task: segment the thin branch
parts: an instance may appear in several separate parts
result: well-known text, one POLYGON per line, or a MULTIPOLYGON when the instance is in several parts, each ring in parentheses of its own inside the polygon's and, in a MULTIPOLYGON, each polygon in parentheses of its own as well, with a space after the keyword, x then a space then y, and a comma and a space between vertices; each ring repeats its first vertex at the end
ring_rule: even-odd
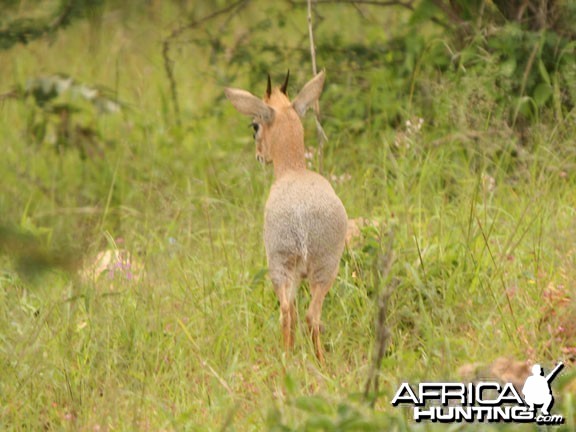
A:
MULTIPOLYGON (((318 143, 318 169, 319 173, 323 173, 323 155, 324 143, 327 142, 327 137, 320 122, 320 110, 319 101, 316 100, 313 107, 315 116, 315 122, 317 131, 318 143)), ((318 73, 317 71, 316 52, 314 40, 312 20, 312 0, 307 0, 307 15, 308 27, 310 46, 310 50, 312 62, 312 69, 314 77, 318 73)))
POLYGON ((312 65, 312 69, 313 75, 317 75, 316 53, 314 41, 312 21, 312 11, 311 0, 307 0, 307 17, 309 37, 310 45, 310 49, 312 65))
MULTIPOLYGON (((358 10, 358 5, 376 6, 381 7, 397 6, 402 7, 411 11, 415 11, 414 0, 403 1, 395 0, 384 1, 374 0, 314 0, 318 4, 345 4, 354 6, 358 10)), ((446 29, 451 29, 451 27, 441 20, 434 16, 429 19, 434 23, 446 29)), ((300 6, 307 5, 307 1, 302 1, 288 0, 289 3, 294 6, 300 6)), ((466 23, 460 20, 459 23, 466 23)))
POLYGON ((22 97, 22 96, 21 92, 17 89, 13 89, 5 93, 0 94, 0 103, 1 103, 8 99, 18 99, 22 97))
POLYGON ((70 0, 63 2, 64 5, 60 14, 54 18, 52 22, 49 27, 49 31, 53 31, 59 27, 64 26, 69 22, 73 8, 73 1, 70 0))
POLYGON ((462 25, 467 24, 456 12, 452 7, 446 4, 441 0, 432 0, 432 3, 440 10, 454 23, 458 25, 462 25))
MULTIPOLYGON (((398 278, 393 278, 388 285, 382 288, 379 294, 378 301, 378 311, 375 324, 375 333, 376 339, 371 363, 368 376, 364 389, 364 400, 368 402, 368 400, 373 408, 379 393, 379 373, 384 356, 386 352, 391 334, 388 324, 388 306, 390 297, 397 287, 399 283, 398 278)), ((375 284, 386 280, 390 273, 394 259, 393 249, 394 237, 393 231, 389 231, 389 235, 388 244, 384 252, 382 243, 383 237, 381 232, 379 235, 379 252, 373 270, 373 279, 375 284)))
POLYGON ((166 75, 170 85, 170 92, 177 124, 179 126, 181 125, 180 108, 178 100, 178 93, 176 81, 174 75, 173 61, 170 56, 171 43, 186 31, 198 27, 215 18, 227 13, 237 11, 249 3, 250 0, 238 0, 238 1, 197 20, 176 28, 164 39, 162 46, 162 54, 166 75))
MULTIPOLYGON (((363 4, 375 6, 400 6, 412 10, 414 10, 413 4, 415 0, 410 0, 405 2, 397 0, 384 1, 372 0, 314 0, 318 4, 340 3, 343 4, 363 4)), ((291 4, 296 5, 303 5, 307 3, 303 1, 290 1, 291 4)))
POLYGON ((73 2, 70 0, 63 0, 59 10, 55 16, 51 19, 16 19, 9 23, 6 28, 0 31, 0 49, 8 49, 18 43, 27 44, 32 41, 43 37, 69 25, 73 17, 71 13, 73 9, 73 2))

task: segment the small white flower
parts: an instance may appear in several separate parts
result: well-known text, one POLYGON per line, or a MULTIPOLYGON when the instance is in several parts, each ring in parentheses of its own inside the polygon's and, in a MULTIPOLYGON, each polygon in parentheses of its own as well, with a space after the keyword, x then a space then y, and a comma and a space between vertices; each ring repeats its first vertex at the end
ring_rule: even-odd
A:
POLYGON ((493 192, 495 190, 496 186, 496 179, 488 174, 484 173, 482 175, 482 181, 484 189, 489 192, 493 192))

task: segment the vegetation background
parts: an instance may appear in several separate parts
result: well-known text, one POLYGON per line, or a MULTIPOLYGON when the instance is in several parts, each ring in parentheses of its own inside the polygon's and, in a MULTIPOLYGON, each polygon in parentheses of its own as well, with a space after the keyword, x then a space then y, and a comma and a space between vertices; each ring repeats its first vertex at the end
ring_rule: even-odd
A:
MULTIPOLYGON (((568 0, 483 0, 315 1, 312 14, 319 67, 327 70, 327 81, 321 101, 322 123, 329 139, 321 152, 316 148, 314 121, 306 120, 309 165, 330 178, 353 220, 355 234, 342 261, 340 274, 323 307, 327 365, 318 366, 304 329, 299 330, 294 353, 282 353, 277 302, 267 279, 261 231, 263 207, 272 178, 271 170, 257 166, 248 120, 237 114, 223 96, 223 86, 241 87, 262 95, 268 71, 277 83, 290 68, 292 96, 312 76, 305 1, 232 1, 0 0, 0 429, 5 430, 441 430, 447 426, 412 423, 410 410, 389 404, 400 383, 488 378, 521 381, 530 362, 540 362, 547 370, 561 360, 568 366, 553 385, 557 412, 567 420, 558 430, 576 430, 576 412, 576 4, 568 0)), ((301 314, 309 300, 305 288, 298 299, 301 314)), ((486 423, 477 430, 498 429, 486 423)))

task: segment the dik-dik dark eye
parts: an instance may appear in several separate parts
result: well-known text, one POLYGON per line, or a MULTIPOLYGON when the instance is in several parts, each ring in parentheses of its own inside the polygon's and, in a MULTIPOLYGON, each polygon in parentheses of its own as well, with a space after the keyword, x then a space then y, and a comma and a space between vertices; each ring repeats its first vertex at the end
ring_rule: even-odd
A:
POLYGON ((256 135, 259 130, 260 127, 258 123, 253 122, 249 125, 253 128, 254 133, 253 135, 254 139, 256 135))

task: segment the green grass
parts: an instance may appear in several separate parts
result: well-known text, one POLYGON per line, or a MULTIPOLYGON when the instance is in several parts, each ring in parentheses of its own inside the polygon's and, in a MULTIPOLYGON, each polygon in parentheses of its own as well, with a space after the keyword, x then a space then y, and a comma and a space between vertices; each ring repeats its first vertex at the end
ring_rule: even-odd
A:
MULTIPOLYGON (((0 427, 4 430, 260 430, 281 424, 294 428, 360 418, 384 430, 435 429, 409 422, 409 413, 389 403, 400 381, 457 379, 460 366, 504 356, 550 365, 563 358, 572 371, 576 341, 575 314, 576 164, 573 111, 560 122, 544 116, 527 131, 524 144, 489 99, 489 77, 413 75, 418 88, 427 87, 434 109, 420 107, 409 96, 394 100, 394 87, 379 68, 327 70, 327 84, 321 105, 329 137, 324 162, 326 176, 348 174, 350 179, 334 184, 351 218, 362 217, 380 221, 380 227, 363 229, 364 236, 345 253, 338 279, 323 307, 327 366, 318 366, 304 328, 298 330, 295 352, 287 355, 282 350, 278 305, 267 277, 262 233, 262 212, 273 172, 257 165, 248 124, 222 97, 222 85, 246 87, 259 94, 265 77, 251 75, 250 64, 226 64, 225 58, 211 60, 206 47, 186 43, 174 54, 183 126, 175 126, 158 41, 173 27, 177 12, 168 6, 155 20, 141 14, 121 19, 117 13, 106 13, 100 32, 82 20, 50 41, 39 41, 0 52, 0 93, 43 74, 64 72, 83 82, 104 85, 116 91, 126 107, 121 114, 98 117, 88 107, 75 117, 101 134, 102 154, 82 160, 73 148, 58 154, 50 140, 36 145, 25 130, 35 108, 31 102, 4 100, 0 108, 0 174, 0 224, 32 242, 24 247, 3 247, 0 264, 0 427), (374 412, 359 402, 371 361, 378 290, 393 278, 399 281, 389 303, 390 344, 380 374, 381 392, 374 412), (132 279, 120 271, 89 281, 77 272, 93 263, 101 250, 121 248, 131 253, 132 279), (394 234, 394 261, 388 280, 374 279, 372 269, 378 237, 394 234), (25 265, 33 251, 60 265, 34 273, 25 265), (379 105, 396 105, 403 116, 395 127, 379 105), (354 87, 352 78, 358 75, 372 79, 369 94, 354 87), (425 122, 418 132, 404 126, 421 116, 425 122), (471 95, 479 96, 474 108, 468 105, 471 95)), ((309 65, 300 63, 301 52, 285 50, 285 65, 267 65, 276 77, 290 67, 294 75, 293 92, 309 77, 309 65)), ((564 430, 574 430, 574 383, 567 382, 554 409, 568 418, 564 430)), ((297 29, 285 43, 293 47, 306 33, 303 13, 288 17, 288 28, 297 29)), ((327 20, 347 22, 344 8, 327 9, 327 20)), ((304 288, 297 302, 302 318, 309 298, 304 288)), ((311 119, 306 120, 308 145, 315 146, 311 119)), ((236 17, 229 26, 241 34, 244 22, 236 17)), ((348 38, 364 24, 351 20, 348 38)), ((370 29, 362 36, 380 40, 370 29)))

